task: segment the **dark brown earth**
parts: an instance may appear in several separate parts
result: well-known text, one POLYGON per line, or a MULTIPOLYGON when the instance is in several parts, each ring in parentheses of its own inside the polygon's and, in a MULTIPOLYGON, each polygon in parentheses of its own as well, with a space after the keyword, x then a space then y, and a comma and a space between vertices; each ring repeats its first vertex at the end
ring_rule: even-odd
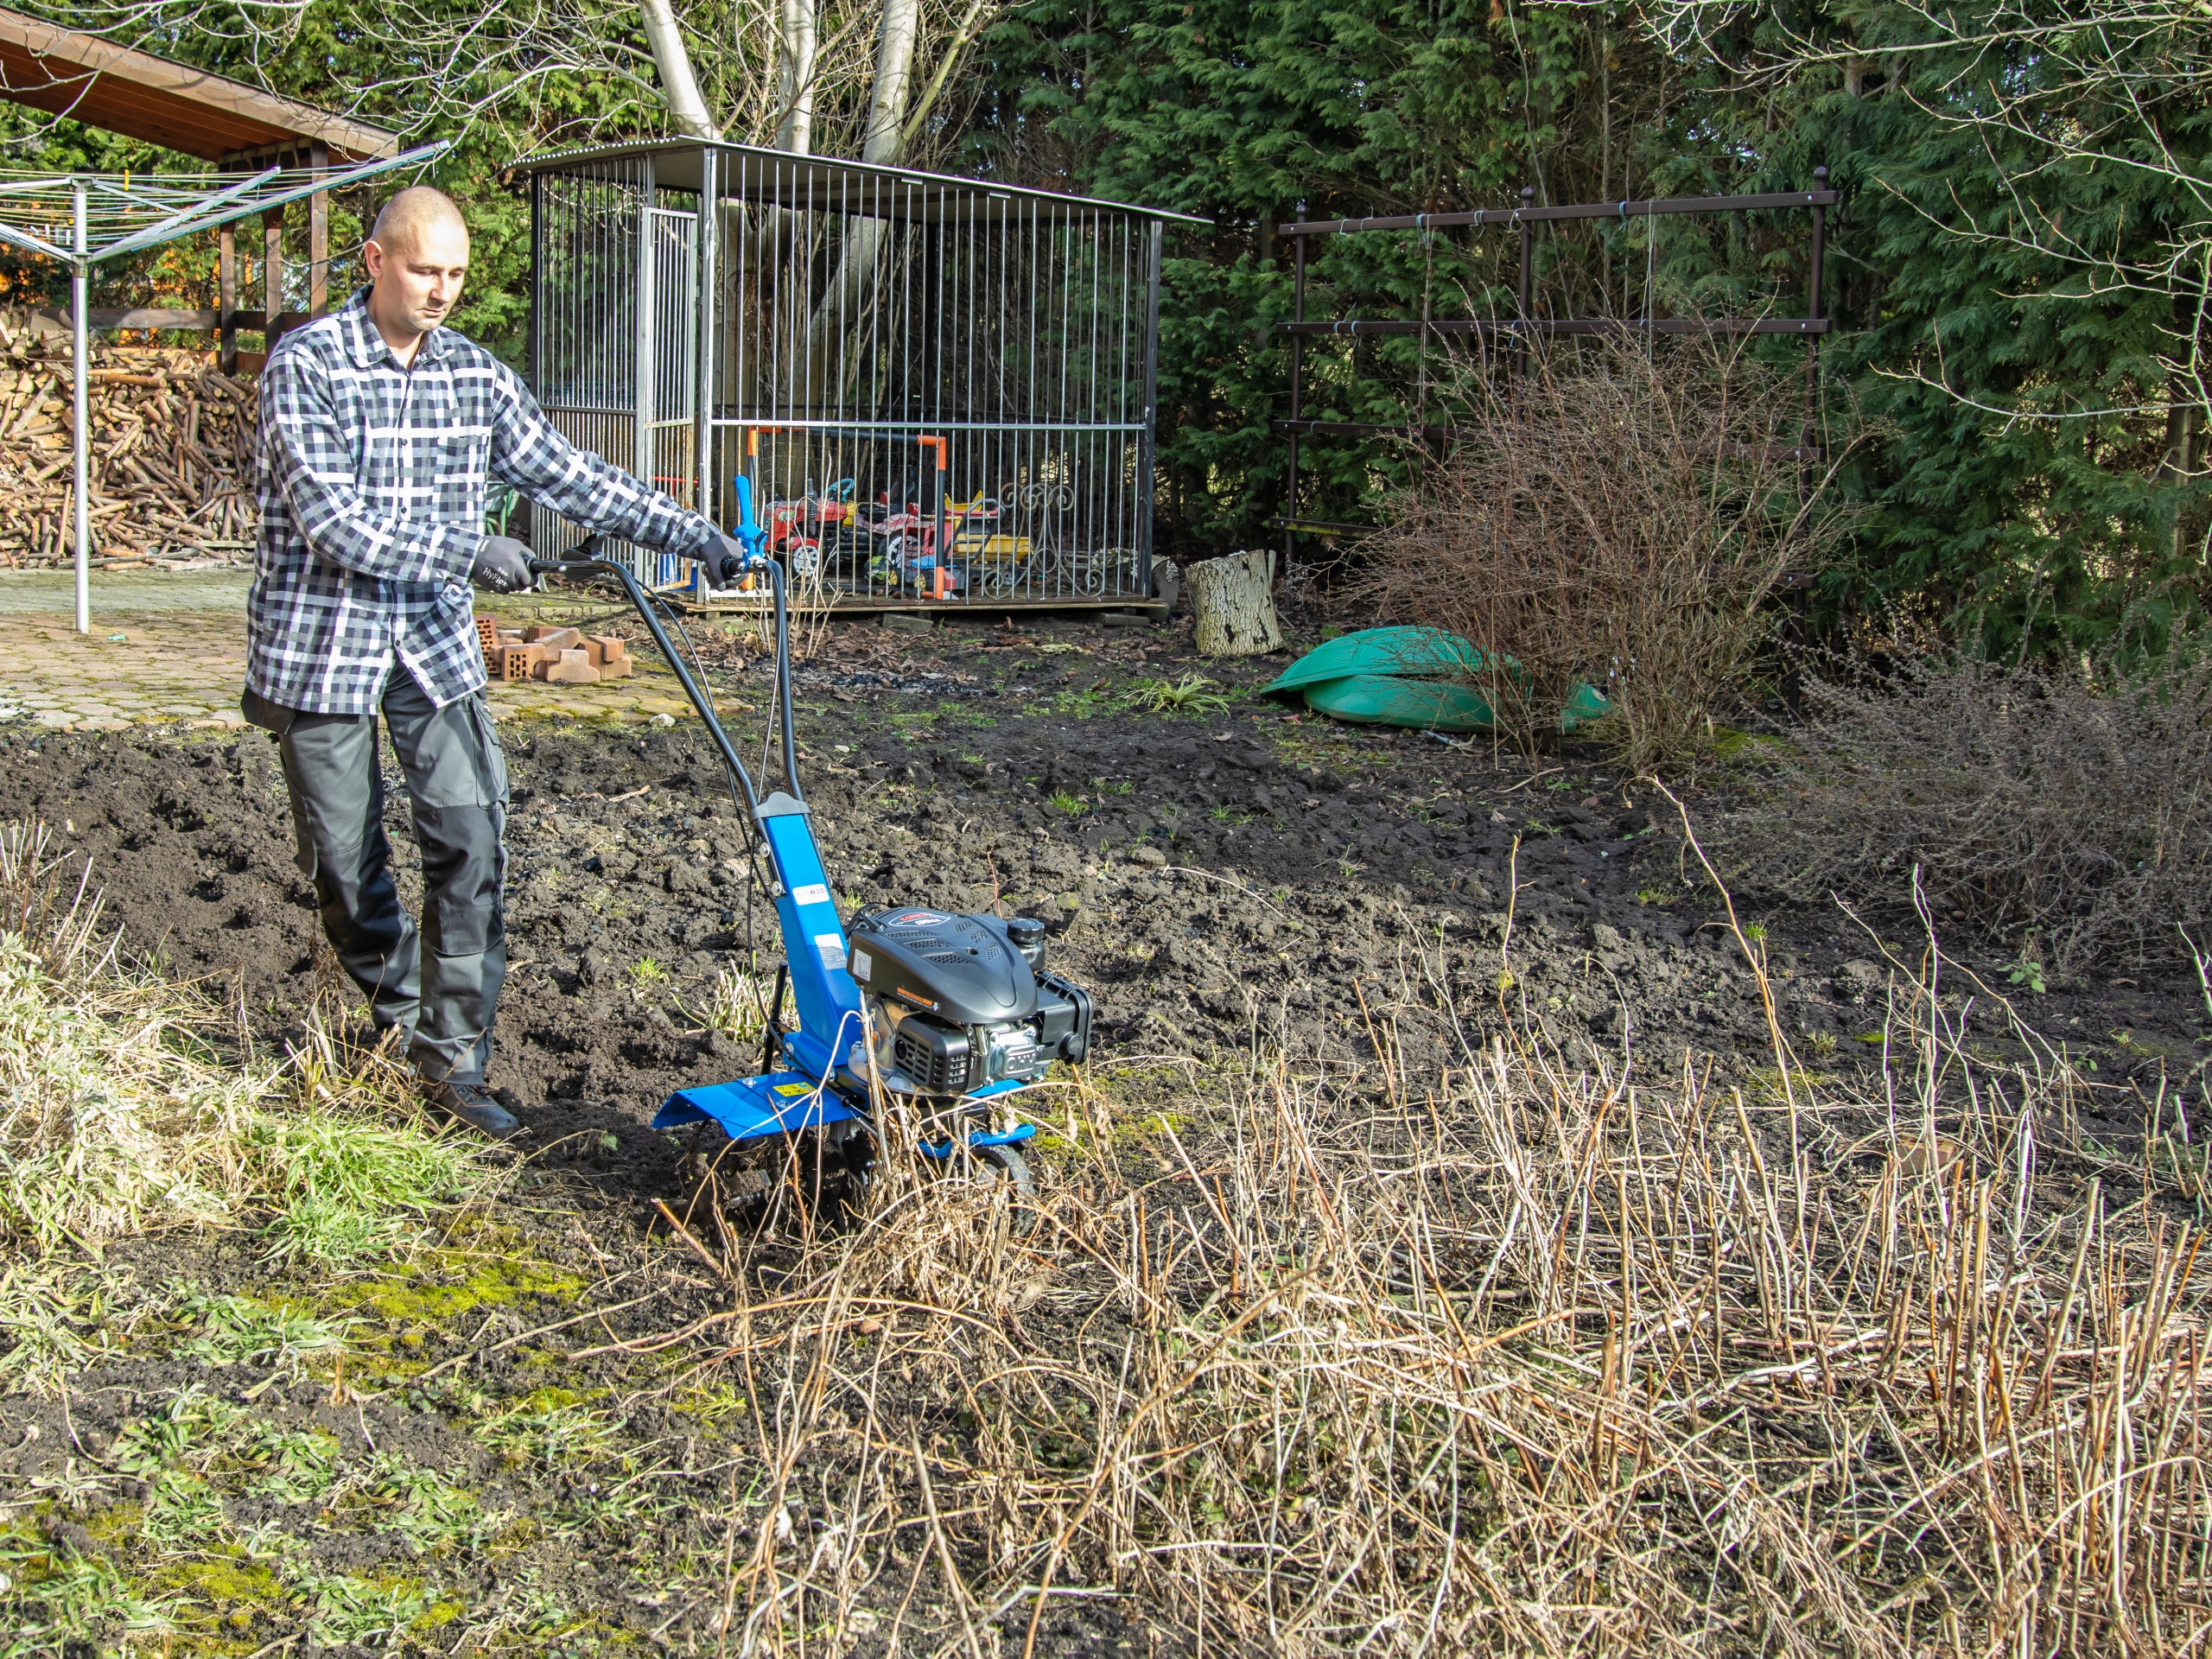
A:
MULTIPOLYGON (((1043 917, 1057 964, 1096 995, 1100 1058, 1389 1047, 1408 1069, 1452 1066, 1509 1021, 1537 1024, 1583 1062, 1667 1072, 1694 1060, 1748 1078, 1775 1065, 1770 1032, 1718 893, 1700 880, 1667 802, 1585 753, 1529 763, 1482 744, 1334 726, 1253 695, 1282 663, 1198 661, 1180 629, 1032 622, 1020 632, 836 630, 798 674, 804 775, 835 890, 847 904, 904 899, 1043 917), (1219 683, 1226 707, 1141 715, 1123 701, 1134 684, 1197 672, 1219 683), (1388 1009, 1413 1002, 1458 1011, 1449 1019, 1391 1026, 1388 1009)), ((509 727, 511 974, 493 1077, 533 1131, 515 1214, 476 1221, 398 1281, 418 1289, 474 1287, 463 1319, 377 1314, 378 1340, 428 1362, 597 1307, 601 1339, 665 1331, 721 1304, 709 1279, 639 1258, 648 1201, 672 1193, 673 1147, 647 1122, 672 1089, 744 1073, 753 1056, 702 1028, 717 973, 773 964, 773 910, 753 899, 729 791, 697 726, 655 730, 509 727), (654 1300, 624 1311, 645 1274, 654 1300)), ((294 868, 283 782, 268 741, 163 731, 60 736, 0 727, 0 818, 41 819, 83 861, 131 950, 220 987, 267 1038, 293 1029, 315 987, 311 894, 294 868)), ((553 1610, 531 1651, 590 1651, 612 1631, 659 1624, 651 1580, 671 1560, 696 1570, 727 1541, 691 1511, 686 1487, 726 1480, 733 1452, 654 1393, 626 1396, 621 1444, 664 1460, 666 1503, 643 1521, 595 1522, 592 1466, 498 1458, 458 1425, 555 1380, 524 1365, 525 1348, 430 1382, 397 1382, 352 1399, 322 1376, 268 1383, 253 1398, 266 1422, 322 1431, 351 1459, 387 1455, 469 1484, 481 1508, 537 1516, 543 1534, 505 1555, 457 1559, 437 1590, 479 1609, 528 1591, 553 1610)), ((2196 1090, 2212 1047, 2195 974, 2177 961, 2030 993, 2008 982, 1999 953, 1963 941, 1955 972, 2002 993, 2100 1081, 2084 1128, 2123 1154, 2160 1077, 2196 1090)), ((1916 964, 1925 946, 1897 915, 1771 906, 1741 895, 1739 919, 1763 931, 1784 1030, 1814 1071, 1872 1067, 1893 956, 1916 964)), ((83 1372, 66 1400, 0 1400, 0 1487, 111 1452, 117 1435, 198 1382, 228 1397, 263 1374, 216 1376, 153 1340, 83 1372)), ((175 1281, 283 1289, 246 1241, 124 1249, 110 1268, 144 1290, 175 1281)), ((1179 1650, 1184 1638, 1141 1611, 1103 1602, 1055 1606, 1039 1653, 1179 1650)), ((315 1533, 316 1572, 355 1573, 413 1556, 391 1533, 331 1525, 315 1533)), ((723 699, 765 708, 766 669, 709 638, 723 699)), ((1965 987, 1958 1017, 1993 1054, 2010 1039, 1990 995, 1965 987)), ((556 1380, 571 1391, 636 1382, 617 1357, 577 1362, 556 1380)), ((315 1529, 242 1490, 232 1521, 315 1529)), ((388 827, 404 864, 412 862, 408 812, 395 774, 388 827)), ((704 1630, 704 1611, 679 1609, 668 1641, 704 1630)), ((1723 808, 1710 788, 1687 796, 1694 821, 1723 808)), ((249 1624, 258 1646, 284 1624, 249 1624)))
MULTIPOLYGON (((1718 893, 1700 878, 1669 803, 1587 756, 1552 757, 1536 767, 1490 746, 1329 723, 1254 696, 1281 659, 1197 659, 1179 630, 1033 623, 1015 644, 984 627, 916 635, 841 627, 798 673, 803 773, 832 882, 842 899, 1020 911, 1047 920, 1058 963, 1095 992, 1103 1054, 1198 1054, 1269 1042, 1370 1041, 1364 1014, 1426 978, 1448 986, 1471 1035, 1503 1023, 1496 982, 1513 891, 1506 1010, 1614 1065, 1675 1067, 1686 1048, 1727 1066, 1772 1066, 1771 1039, 1718 893), (1222 683, 1228 709, 1160 716, 1120 706, 1129 685, 1194 672, 1222 683)), ((778 957, 772 908, 753 901, 731 791, 696 725, 609 734, 531 723, 505 732, 513 787, 508 897, 512 963, 492 1081, 518 1102, 543 1144, 611 1131, 632 1173, 601 1183, 626 1200, 654 1189, 664 1154, 642 1126, 669 1090, 743 1069, 694 1019, 722 969, 778 957)), ((133 943, 185 976, 220 977, 276 1031, 314 988, 309 889, 293 868, 283 781, 267 739, 142 734, 60 736, 0 729, 0 817, 39 817, 63 832, 133 943)), ((1890 972, 1876 933, 1908 964, 1923 953, 1916 922, 1875 902, 1863 927, 1840 910, 1765 905, 1743 894, 1739 919, 1764 931, 1784 1029, 1814 1069, 1864 1065, 1890 972)), ((2030 1023, 2113 1081, 2188 1073, 2206 1054, 2202 995, 2183 961, 2115 969, 2034 995, 2008 982, 2005 952, 1946 939, 1960 970, 2015 1000, 2030 1023)), ((760 658, 715 672, 723 700, 765 708, 769 678, 760 658)), ((408 810, 393 768, 387 826, 404 867, 413 858, 408 810)), ((1723 809, 1723 794, 1690 791, 1692 822, 1723 809)))

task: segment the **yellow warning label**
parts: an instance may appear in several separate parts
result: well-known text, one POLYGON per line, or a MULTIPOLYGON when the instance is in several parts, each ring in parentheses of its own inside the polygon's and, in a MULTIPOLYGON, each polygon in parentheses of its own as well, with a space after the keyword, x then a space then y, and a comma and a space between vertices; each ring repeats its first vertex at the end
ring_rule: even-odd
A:
POLYGON ((812 1086, 801 1083, 789 1083, 774 1086, 773 1092, 783 1096, 795 1096, 807 1095, 812 1093, 812 1086))

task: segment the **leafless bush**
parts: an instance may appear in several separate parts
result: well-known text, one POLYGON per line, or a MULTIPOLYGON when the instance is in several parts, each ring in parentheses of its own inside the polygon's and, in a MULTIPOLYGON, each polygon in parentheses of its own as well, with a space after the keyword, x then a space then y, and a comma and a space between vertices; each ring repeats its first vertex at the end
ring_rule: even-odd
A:
MULTIPOLYGON (((1168 1090, 1181 1124, 1077 1084, 1065 1091, 1039 1225, 1019 1236, 1003 1191, 952 1181, 887 1185, 863 1230, 791 1247, 744 1243, 729 1276, 741 1305, 649 1344, 766 1401, 759 1500, 771 1516, 799 1502, 821 1516, 815 1534, 762 1523, 708 1605, 731 1653, 765 1652, 893 1598, 917 1651, 1060 1652, 1048 1601, 1129 1596, 1224 1653, 1783 1655, 2191 1650, 2212 1503, 2200 1459, 2203 1295, 2190 1283, 2190 1243, 2049 1184, 2036 1160, 2082 1083, 2046 1046, 2011 1073, 1986 1073, 1909 972, 1895 986, 1893 1100, 1802 1084, 1760 1099, 1686 1075, 1638 1082, 1568 1064, 1535 1038, 1460 1045, 1452 1069, 1422 1077, 1394 1054, 1359 1065, 1267 1056, 1168 1090)), ((1450 982, 1435 965, 1379 1018, 1453 1033, 1450 982)))
POLYGON ((2200 926, 2212 904, 2212 651, 2185 639, 2152 671, 2058 671, 1992 664, 1965 650, 1913 647, 1890 653, 1878 674, 1862 659, 1804 682, 1809 717, 1795 730, 1772 790, 1726 827, 1728 857, 1743 876, 1798 898, 1838 892, 1868 899, 1909 890, 1913 870, 1936 912, 2064 973, 2102 955, 2171 949, 2176 923, 2200 926))
POLYGON ((1578 682, 1592 683, 1614 702, 1606 728, 1629 765, 1639 770, 1681 763, 1705 742, 1714 708, 1740 684, 1769 629, 1762 605, 1789 567, 1815 563, 1833 539, 1834 517, 1823 505, 1801 506, 1799 464, 1784 452, 1798 442, 1803 384, 1719 341, 1678 340, 1654 355, 1624 338, 1538 359, 1531 374, 1509 386, 1502 377, 1465 376, 1459 440, 1390 506, 1389 529, 1369 542, 1370 572, 1352 598, 1385 620, 1425 624, 1458 633, 1517 667, 1498 663, 1481 673, 1482 689, 1513 741, 1531 749, 1558 733, 1561 712, 1578 682))

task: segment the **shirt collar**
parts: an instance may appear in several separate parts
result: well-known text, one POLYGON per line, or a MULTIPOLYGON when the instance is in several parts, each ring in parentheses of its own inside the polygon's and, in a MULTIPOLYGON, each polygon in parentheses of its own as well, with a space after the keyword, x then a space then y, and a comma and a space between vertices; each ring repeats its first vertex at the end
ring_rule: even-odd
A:
MULTIPOLYGON (((372 289, 364 285, 353 296, 338 314, 341 328, 345 331, 348 356, 358 367, 366 370, 384 359, 397 368, 401 366, 368 315, 368 299, 372 289)), ((416 361, 443 359, 449 346, 449 331, 442 326, 427 335, 417 348, 416 361)))

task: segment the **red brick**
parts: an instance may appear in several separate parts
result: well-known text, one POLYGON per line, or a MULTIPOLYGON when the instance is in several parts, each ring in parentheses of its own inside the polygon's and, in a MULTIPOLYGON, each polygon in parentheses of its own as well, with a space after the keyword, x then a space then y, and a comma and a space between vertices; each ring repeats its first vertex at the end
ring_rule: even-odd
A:
POLYGON ((601 677, 599 671, 590 664, 586 651, 577 648, 564 651, 557 662, 549 664, 543 676, 549 683, 564 684, 595 683, 601 677))

